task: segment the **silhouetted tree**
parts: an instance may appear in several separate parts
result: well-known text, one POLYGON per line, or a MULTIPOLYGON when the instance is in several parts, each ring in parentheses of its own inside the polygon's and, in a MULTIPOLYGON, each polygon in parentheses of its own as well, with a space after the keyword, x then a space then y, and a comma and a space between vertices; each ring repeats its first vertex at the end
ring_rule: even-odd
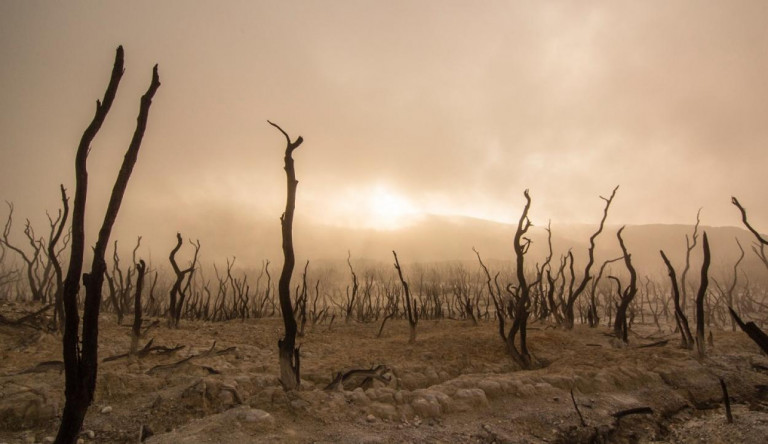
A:
POLYGON ((177 233, 177 241, 176 245, 172 250, 169 256, 169 260, 175 275, 175 280, 169 294, 169 304, 168 319, 169 327, 178 328, 179 321, 182 313, 182 309, 188 288, 191 282, 192 278, 197 262, 200 246, 199 240, 194 244, 190 239, 190 243, 195 249, 193 259, 189 267, 183 270, 181 270, 176 261, 175 256, 183 244, 181 233, 177 233), (186 277, 186 285, 183 283, 186 277))
POLYGON ((706 232, 704 232, 702 237, 703 253, 703 259, 699 289, 697 294, 696 303, 696 314, 697 320, 696 339, 697 351, 699 356, 702 357, 705 355, 704 328, 705 321, 704 316, 704 300, 706 295, 708 284, 708 271, 710 263, 710 250, 706 232))
POLYGON ((419 318, 418 312, 416 308, 416 301, 412 299, 412 298, 409 286, 403 275, 396 252, 393 249, 393 254, 395 262, 394 266, 398 273, 398 275, 402 285, 404 293, 404 299, 405 311, 409 324, 409 343, 415 343, 416 339, 416 328, 419 318))
POLYGON ((104 256, 109 240, 130 176, 136 161, 146 127, 150 106, 155 93, 160 86, 157 65, 153 69, 152 81, 146 93, 142 96, 136 128, 114 185, 104 218, 93 253, 93 260, 90 273, 82 274, 85 293, 82 346, 79 336, 80 321, 77 304, 85 243, 84 225, 88 176, 86 164, 92 141, 101 127, 114 100, 119 83, 123 73, 124 58, 122 45, 117 50, 110 81, 102 101, 97 101, 95 115, 83 135, 77 150, 75 164, 76 184, 72 217, 72 244, 68 271, 64 282, 63 297, 66 323, 63 338, 63 356, 65 368, 65 402, 61 423, 55 442, 59 444, 74 443, 77 439, 87 410, 92 401, 97 377, 98 327, 101 293, 106 267, 104 256))
MULTIPOLYGON (((50 262, 54 269, 56 283, 54 297, 55 310, 54 321, 54 327, 63 330, 64 322, 64 309, 62 300, 63 286, 63 272, 57 256, 62 250, 57 251, 56 246, 61 238, 69 213, 69 201, 64 186, 60 184, 60 188, 63 210, 59 210, 59 217, 55 220, 50 219, 52 231, 52 235, 48 244, 48 257, 50 262)), ((64 238, 64 244, 68 244, 68 239, 64 238)))
POLYGON ((537 284, 530 285, 526 279, 524 257, 530 246, 530 240, 524 236, 532 225, 528 217, 531 201, 528 190, 524 190, 526 202, 514 236, 513 247, 516 258, 516 270, 517 285, 508 284, 506 288, 509 298, 504 298, 501 294, 501 288, 498 282, 498 273, 492 278, 487 266, 482 262, 479 252, 473 248, 487 279, 486 284, 496 309, 499 335, 506 344, 508 352, 515 362, 523 368, 530 368, 533 363, 527 345, 527 320, 529 315, 530 299, 530 288, 537 284), (512 322, 509 332, 505 332, 505 321, 508 316, 512 322), (516 342, 519 334, 519 348, 516 342))
POLYGON ((660 253, 665 264, 666 265, 671 282, 671 287, 673 298, 675 313, 676 324, 681 334, 681 343, 682 347, 689 349, 693 348, 694 341, 692 336, 687 318, 682 308, 680 300, 680 291, 675 270, 671 263, 662 249, 660 253))
MULTIPOLYGON (((595 241, 604 228, 605 221, 607 217, 609 208, 619 187, 617 185, 612 192, 609 198, 599 197, 605 201, 605 205, 603 215, 598 228, 589 239, 590 245, 588 249, 588 260, 581 281, 575 290, 571 291, 569 289, 569 294, 563 308, 563 315, 564 326, 569 329, 573 328, 574 324, 574 305, 578 298, 587 287, 588 282, 593 278, 590 273, 594 262, 594 257, 595 241)), ((571 266, 573 266, 573 260, 571 255, 571 266)))
POLYGON ((348 251, 348 255, 347 262, 352 278, 352 288, 351 295, 349 287, 347 287, 346 292, 347 301, 344 308, 345 312, 345 322, 349 323, 351 315, 357 301, 357 297, 359 288, 359 283, 358 278, 352 266, 351 261, 351 252, 348 251))
POLYGON ((741 214, 743 223, 747 228, 755 237, 757 241, 757 245, 753 245, 752 249, 756 255, 760 258, 767 270, 768 268, 768 257, 766 254, 765 247, 768 246, 768 240, 759 233, 756 229, 752 227, 748 220, 746 210, 740 203, 736 197, 732 197, 732 204, 738 208, 741 214))
MULTIPOLYGON (((728 307, 732 318, 743 331, 761 348, 764 353, 768 354, 768 336, 753 322, 744 323, 736 313, 732 307, 728 307)), ((732 202, 739 210, 741 214, 743 223, 755 237, 759 248, 753 245, 753 250, 757 256, 761 259, 764 265, 768 268, 768 258, 766 258, 765 247, 768 243, 768 239, 765 238, 755 229, 751 225, 748 221, 746 210, 735 197, 732 197, 732 202)))
POLYGON ((700 222, 700 217, 701 209, 698 209, 696 217, 696 221, 691 238, 686 235, 686 252, 684 269, 681 274, 680 284, 681 296, 681 308, 684 314, 687 308, 687 291, 688 287, 686 282, 687 274, 690 268, 690 259, 691 253, 696 246, 698 241, 698 233, 700 222))
POLYGON ((268 123, 280 131, 286 139, 286 145, 284 159, 284 165, 287 181, 287 193, 285 210, 281 217, 282 245, 284 260, 282 271, 278 283, 278 293, 282 316, 284 322, 285 336, 278 340, 280 372, 282 387, 287 391, 297 389, 300 383, 300 358, 299 349, 295 347, 297 331, 297 324, 293 314, 290 285, 295 262, 292 230, 298 181, 297 182, 292 153, 303 143, 303 139, 300 135, 295 141, 291 141, 289 135, 278 125, 268 121, 268 123))
POLYGON ((146 264, 143 259, 135 264, 137 275, 136 290, 134 300, 134 321, 132 327, 131 343, 129 353, 132 354, 136 353, 136 352, 141 331, 142 319, 142 293, 146 268, 146 264))
POLYGON ((627 250, 621 235, 625 227, 621 227, 617 232, 617 236, 623 255, 624 261, 630 275, 630 283, 624 291, 619 290, 620 298, 614 322, 614 335, 625 343, 629 342, 628 341, 627 309, 637 293, 637 275, 631 261, 631 256, 627 250))

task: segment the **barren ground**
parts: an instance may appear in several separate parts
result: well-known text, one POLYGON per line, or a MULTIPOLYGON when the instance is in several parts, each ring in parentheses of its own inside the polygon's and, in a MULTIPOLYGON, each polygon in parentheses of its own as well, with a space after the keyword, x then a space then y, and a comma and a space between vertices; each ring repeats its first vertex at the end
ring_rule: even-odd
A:
MULTIPOLYGON (((172 353, 151 353, 141 358, 123 358, 100 364, 97 392, 84 424, 83 443, 136 443, 142 425, 154 432, 146 443, 346 442, 351 443, 406 442, 501 442, 520 443, 565 442, 700 442, 765 443, 768 435, 768 360, 743 333, 714 331, 714 346, 702 362, 678 346, 678 336, 636 324, 629 347, 618 347, 605 328, 591 329, 580 326, 569 332, 534 323, 529 335, 530 350, 545 367, 527 371, 517 369, 503 348, 495 323, 486 322, 474 327, 470 322, 448 320, 419 322, 417 343, 409 346, 407 321, 388 321, 381 339, 375 339, 380 324, 337 323, 309 327, 301 342, 302 389, 286 396, 277 379, 277 341, 283 329, 280 319, 253 319, 223 323, 184 322, 177 331, 161 326, 151 328, 139 346, 154 338, 153 345, 185 347, 172 353), (390 383, 375 382, 369 389, 323 391, 335 372, 381 365, 389 366, 390 383), (725 379, 732 401, 734 423, 727 424, 718 377, 725 379), (636 407, 649 407, 653 413, 631 414, 618 419, 613 414, 636 407), (572 390, 586 425, 581 425, 570 395, 572 390), (644 348, 638 346, 669 338, 667 345, 644 348), (174 366, 166 366, 197 354, 203 354, 174 366)), ((60 337, 18 326, 0 326, 0 443, 44 442, 55 434, 63 402, 64 377, 59 364, 37 365, 61 359, 60 337)), ((129 327, 117 326, 113 315, 101 316, 100 359, 127 352, 130 342, 129 327)), ((0 310, 9 318, 19 317, 20 307, 7 304, 0 310)))

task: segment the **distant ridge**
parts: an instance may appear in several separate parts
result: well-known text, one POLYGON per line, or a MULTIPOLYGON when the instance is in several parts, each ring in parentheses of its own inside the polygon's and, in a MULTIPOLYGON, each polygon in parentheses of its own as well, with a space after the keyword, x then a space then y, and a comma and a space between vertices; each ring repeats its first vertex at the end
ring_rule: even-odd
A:
MULTIPOLYGON (((516 225, 464 216, 426 215, 408 227, 392 230, 358 229, 308 223, 304 218, 297 218, 295 225, 295 245, 298 260, 342 262, 350 251, 353 259, 390 263, 392 250, 397 250, 400 260, 406 262, 444 262, 448 261, 477 262, 472 247, 478 248, 484 260, 510 262, 514 259, 512 243, 516 225)), ((257 268, 265 258, 278 265, 281 260, 279 219, 246 218, 224 210, 209 211, 197 217, 187 214, 179 214, 177 223, 185 238, 200 239, 203 246, 201 253, 204 261, 219 261, 236 256, 240 265, 257 268)), ((662 248, 675 266, 682 269, 685 255, 685 236, 693 234, 693 226, 682 224, 627 225, 624 235, 627 246, 640 276, 666 273, 658 251, 662 248)), ((751 250, 753 238, 750 232, 738 227, 720 227, 700 226, 700 232, 708 232, 712 253, 712 273, 730 277, 730 270, 739 254, 735 239, 739 239, 747 254, 741 268, 752 273, 768 274, 751 250)), ((588 224, 560 224, 555 221, 551 226, 555 262, 572 248, 578 274, 583 270, 589 238, 597 226, 588 224)), ((616 235, 619 225, 607 225, 597 241, 596 255, 598 261, 620 256, 616 235)), ((547 238, 544 224, 535 224, 527 235, 533 242, 528 259, 531 266, 543 261, 547 251, 547 238)), ((146 236, 142 245, 150 245, 154 255, 164 260, 175 242, 175 232, 146 236)), ((692 256, 692 270, 700 266, 701 247, 700 242, 692 256)), ((124 248, 132 246, 130 238, 123 236, 120 241, 124 248)))

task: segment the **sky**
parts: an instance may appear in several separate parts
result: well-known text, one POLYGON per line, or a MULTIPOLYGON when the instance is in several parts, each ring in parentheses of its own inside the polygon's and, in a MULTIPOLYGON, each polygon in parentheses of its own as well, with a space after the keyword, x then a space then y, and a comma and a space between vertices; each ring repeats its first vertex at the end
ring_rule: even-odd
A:
POLYGON ((305 143, 295 152, 298 180, 297 221, 357 228, 394 229, 428 214, 461 215, 506 222, 517 221, 523 204, 523 189, 530 189, 534 223, 597 223, 610 190, 620 185, 609 219, 613 224, 694 223, 697 209, 702 208, 702 223, 717 226, 740 226, 739 215, 729 199, 738 195, 757 227, 768 227, 765 168, 768 163, 768 5, 765 1, 613 1, 607 2, 507 1, 78 1, 68 2, 3 0, 0 11, 0 199, 15 203, 15 224, 28 217, 44 228, 46 210, 56 212, 60 182, 74 193, 74 152, 108 81, 117 45, 124 45, 126 70, 114 105, 91 149, 88 222, 94 234, 135 123, 140 95, 148 88, 153 64, 158 63, 161 83, 152 105, 147 132, 117 223, 124 237, 159 233, 173 245, 175 232, 199 226, 201 219, 217 220, 203 235, 233 237, 253 219, 277 220, 285 204, 284 137, 266 122, 268 118, 305 143))

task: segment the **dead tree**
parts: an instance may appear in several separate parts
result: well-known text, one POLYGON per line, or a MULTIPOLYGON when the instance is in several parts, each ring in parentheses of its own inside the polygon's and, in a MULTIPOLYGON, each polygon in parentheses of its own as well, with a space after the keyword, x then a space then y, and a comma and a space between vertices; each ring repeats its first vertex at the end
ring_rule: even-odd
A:
POLYGON ((675 270, 671 263, 662 250, 659 251, 667 268, 670 279, 674 305, 676 323, 681 335, 681 346, 689 350, 693 348, 694 341, 692 336, 687 318, 682 308, 680 298, 680 291, 677 280, 675 270))
POLYGON ((626 313, 627 309, 637 293, 637 275, 631 261, 631 256, 627 250, 621 235, 625 227, 621 227, 617 232, 617 236, 623 255, 624 261, 630 275, 630 283, 623 292, 620 290, 621 299, 618 305, 614 325, 614 333, 616 337, 626 343, 628 342, 628 330, 626 313))
POLYGON ((417 304, 416 301, 412 299, 409 286, 403 276, 396 252, 393 249, 393 254, 395 262, 394 266, 398 273, 399 278, 403 287, 404 297, 405 312, 407 316, 409 324, 409 343, 412 344, 416 342, 416 328, 419 318, 418 312, 416 308, 417 304))
POLYGON ((590 245, 588 252, 588 260, 580 283, 574 291, 570 291, 567 299, 563 308, 564 326, 569 329, 573 328, 574 324, 574 305, 578 298, 585 290, 589 281, 592 277, 590 273, 594 262, 594 258, 595 240, 603 230, 610 206, 618 189, 618 185, 612 192, 609 198, 599 197, 605 201, 605 205, 602 217, 598 228, 589 239, 590 245))
MULTIPOLYGON (((735 240, 739 249, 740 255, 733 267, 733 279, 730 286, 728 287, 727 292, 724 293, 729 307, 734 307, 734 295, 738 280, 738 268, 741 262, 743 261, 745 254, 744 250, 739 241, 737 237, 735 240)), ((732 331, 736 331, 736 325, 735 321, 732 317, 731 322, 732 331)))
POLYGON ((744 323, 740 317, 738 316, 733 308, 729 307, 729 311, 731 316, 740 328, 743 331, 759 346, 764 353, 768 354, 768 336, 753 322, 744 323))
POLYGON ((10 286, 19 279, 19 271, 13 268, 6 268, 4 262, 6 254, 6 249, 3 243, 0 241, 0 290, 4 290, 2 294, 0 294, 0 299, 6 299, 8 296, 10 286))
POLYGON ((738 208, 741 214, 743 223, 747 228, 755 237, 757 241, 757 245, 753 245, 753 252, 759 257, 767 270, 768 268, 768 257, 766 254, 765 247, 768 246, 768 240, 764 237, 754 228, 751 225, 748 221, 746 210, 740 203, 736 197, 732 197, 732 204, 738 208))
POLYGON ((66 323, 63 338, 63 357, 65 368, 65 402, 61 422, 55 442, 59 444, 73 444, 77 439, 87 410, 92 401, 96 383, 98 359, 98 321, 106 263, 104 257, 111 233, 132 171, 136 161, 146 127, 150 106, 155 93, 160 86, 157 65, 153 69, 152 81, 146 93, 142 96, 136 128, 114 185, 104 218, 93 253, 93 260, 90 273, 82 274, 82 266, 85 244, 84 220, 85 216, 88 175, 86 164, 92 141, 101 127, 112 104, 123 72, 123 48, 118 47, 110 81, 102 101, 97 101, 94 118, 85 131, 78 146, 75 163, 76 184, 72 217, 72 242, 68 272, 64 282, 63 299, 66 323), (77 302, 81 274, 85 288, 82 346, 79 336, 80 321, 77 302))
POLYGON ((110 295, 109 300, 112 309, 116 312, 118 325, 121 325, 124 317, 130 309, 131 293, 133 282, 133 274, 135 273, 136 259, 136 252, 140 246, 141 236, 139 236, 132 255, 133 261, 128 267, 125 274, 120 267, 120 263, 117 246, 119 241, 114 241, 112 273, 110 277, 109 269, 105 275, 108 285, 110 295))
POLYGON ((349 268, 352 276, 352 292, 350 296, 349 287, 347 287, 347 298, 344 309, 345 311, 345 322, 350 322, 351 314, 355 306, 357 296, 359 288, 359 284, 357 276, 352 266, 351 261, 351 252, 348 251, 348 255, 347 262, 349 268))
POLYGON ((696 340, 697 350, 699 357, 703 357, 705 354, 704 328, 705 324, 704 313, 704 300, 706 295, 708 284, 708 271, 710 263, 710 252, 708 240, 706 232, 704 232, 702 237, 703 251, 703 260, 701 272, 701 278, 696 300, 696 315, 697 319, 696 340))
POLYGON ((600 318, 598 312, 598 304, 597 300, 598 286, 601 280, 607 266, 612 263, 625 259, 621 256, 616 258, 607 260, 603 262, 596 277, 592 281, 590 291, 590 299, 587 318, 589 327, 592 328, 599 326, 600 318))
POLYGON ((507 315, 505 302, 501 295, 501 290, 498 281, 499 272, 492 278, 489 270, 482 260, 479 252, 473 247, 473 251, 476 255, 486 277, 486 285, 496 310, 496 316, 498 324, 498 332, 502 340, 506 344, 507 340, 505 322, 507 315))
MULTIPOLYGON (((768 336, 753 322, 744 323, 738 316, 732 307, 728 307, 732 317, 742 330, 761 348, 764 353, 768 354, 768 336)), ((732 197, 732 202, 739 210, 741 214, 743 223, 747 228, 755 237, 759 246, 759 251, 756 246, 753 246, 753 250, 758 257, 760 257, 767 269, 768 267, 768 260, 766 259, 765 246, 768 245, 768 239, 764 238, 756 229, 752 227, 748 220, 746 210, 739 202, 736 197, 732 197)))
POLYGON ((68 218, 69 210, 69 201, 64 186, 60 185, 63 210, 59 212, 58 225, 54 231, 53 229, 57 222, 51 220, 52 234, 48 244, 48 254, 49 260, 53 267, 55 272, 56 284, 54 296, 55 311, 54 320, 54 327, 58 329, 63 329, 64 323, 64 309, 62 301, 63 283, 63 272, 57 256, 59 252, 56 251, 56 245, 61 238, 64 227, 68 218))
POLYGON ((683 312, 685 312, 687 307, 687 288, 686 280, 687 274, 690 268, 690 256, 692 251, 696 247, 699 235, 698 236, 698 231, 700 223, 700 217, 701 209, 698 209, 696 217, 696 222, 691 239, 686 234, 686 250, 685 265, 681 275, 680 285, 681 289, 681 307, 683 312))
POLYGON ((280 372, 280 380, 284 390, 290 391, 298 388, 300 383, 300 358, 299 349, 295 346, 297 331, 297 324, 293 314, 290 286, 295 261, 292 230, 298 181, 295 173, 293 153, 304 141, 300 135, 295 141, 291 141, 289 135, 278 125, 268 121, 268 123, 280 131, 286 139, 286 146, 284 158, 284 165, 287 181, 287 194, 285 210, 281 217, 282 245, 284 260, 282 271, 278 283, 278 292, 281 311, 284 323, 285 336, 278 340, 280 372))
POLYGON ((9 241, 9 236, 12 225, 14 207, 12 203, 6 202, 9 208, 9 213, 0 242, 6 247, 15 252, 22 260, 25 264, 27 279, 33 302, 44 302, 42 284, 37 276, 40 256, 44 250, 44 246, 42 240, 36 238, 34 231, 28 219, 26 221, 24 233, 33 251, 28 255, 24 250, 9 241))
POLYGON ((132 327, 132 334, 129 354, 135 354, 138 346, 138 341, 141 333, 142 315, 142 303, 141 299, 145 273, 146 271, 146 264, 142 259, 135 265, 137 272, 136 290, 134 300, 134 321, 132 327))
POLYGON ((181 234, 177 233, 177 241, 176 245, 172 250, 169 256, 169 260, 175 275, 175 281, 169 293, 169 300, 168 321, 169 327, 178 328, 179 321, 181 316, 183 303, 186 296, 184 281, 186 277, 188 285, 191 280, 196 266, 200 245, 199 239, 195 244, 190 239, 190 243, 194 246, 195 250, 192 262, 188 268, 181 270, 174 257, 181 247, 183 242, 181 234))
POLYGON ((515 296, 510 302, 509 311, 514 314, 512 326, 506 338, 508 349, 514 360, 523 368, 530 368, 532 363, 530 354, 527 345, 527 322, 529 314, 528 308, 530 301, 530 286, 525 277, 524 258, 531 244, 530 239, 524 237, 528 230, 532 225, 528 217, 531 201, 527 188, 524 192, 526 202, 513 239, 513 247, 516 258, 516 268, 517 286, 510 292, 511 286, 507 285, 507 291, 515 296), (519 333, 519 349, 514 341, 519 333))

